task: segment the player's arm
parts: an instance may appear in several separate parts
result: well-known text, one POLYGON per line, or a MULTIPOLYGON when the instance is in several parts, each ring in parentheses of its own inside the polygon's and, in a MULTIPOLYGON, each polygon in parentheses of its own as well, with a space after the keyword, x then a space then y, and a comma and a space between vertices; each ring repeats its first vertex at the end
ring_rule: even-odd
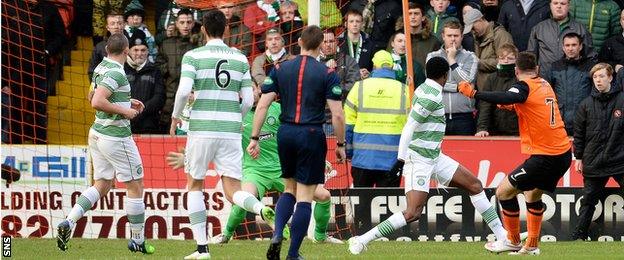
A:
POLYGON ((253 105, 254 101, 253 91, 251 78, 248 70, 243 76, 242 81, 242 85, 240 90, 241 102, 241 108, 242 118, 244 118, 246 114, 250 111, 253 105))
POLYGON ((338 161, 341 162, 346 159, 345 144, 345 115, 342 106, 342 88, 340 80, 336 72, 332 70, 327 73, 325 80, 326 93, 326 101, 332 115, 332 123, 336 140, 338 145, 335 150, 338 161))
POLYGON ((402 173, 404 163, 407 156, 407 149, 409 148, 409 144, 412 140, 413 134, 417 126, 421 123, 426 122, 426 118, 435 110, 435 102, 425 98, 414 96, 414 100, 410 114, 406 123, 402 131, 400 139, 397 160, 388 174, 395 175, 401 175, 402 173))
POLYGON ((112 104, 108 99, 112 94, 114 90, 118 87, 117 82, 112 78, 108 76, 104 76, 99 78, 95 84, 92 97, 90 101, 92 107, 97 110, 105 113, 112 114, 118 114, 123 116, 128 119, 132 119, 140 112, 130 108, 126 108, 118 105, 112 104))
POLYGON ((260 148, 258 144, 260 131, 265 120, 267 112, 269 107, 273 101, 277 97, 277 93, 273 92, 263 93, 260 98, 256 106, 254 115, 251 135, 251 139, 247 148, 247 151, 252 158, 257 159, 260 154, 260 148))
POLYGON ((256 105, 253 121, 251 135, 251 139, 248 146, 246 150, 252 158, 257 159, 260 153, 260 148, 258 144, 260 131, 265 120, 268 109, 273 101, 276 99, 278 93, 277 76, 277 67, 272 69, 268 76, 267 76, 262 84, 261 88, 262 94, 256 105))
POLYGON ((170 135, 175 135, 175 131, 177 126, 181 126, 181 119, 182 113, 189 99, 193 87, 194 81, 196 74, 196 70, 194 65, 194 59, 188 55, 188 53, 183 56, 181 70, 181 75, 178 88, 175 96, 174 103, 174 107, 172 113, 172 121, 170 131, 170 135))
POLYGON ((502 105, 511 104, 524 103, 528 97, 529 93, 529 87, 524 81, 520 81, 515 83, 506 91, 477 91, 470 83, 466 82, 461 82, 458 85, 458 92, 462 93, 466 97, 478 99, 495 104, 504 104, 502 105))

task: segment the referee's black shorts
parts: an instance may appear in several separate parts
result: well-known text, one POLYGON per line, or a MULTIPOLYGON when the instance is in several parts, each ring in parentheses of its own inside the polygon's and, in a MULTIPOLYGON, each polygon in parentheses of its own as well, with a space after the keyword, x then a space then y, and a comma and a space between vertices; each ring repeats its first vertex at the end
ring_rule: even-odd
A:
POLYGON ((293 178, 299 183, 310 185, 315 184, 323 184, 325 180, 325 161, 327 150, 326 138, 323 130, 322 125, 298 125, 283 123, 280 127, 277 134, 278 150, 282 171, 282 178, 293 178))
POLYGON ((523 191, 528 191, 537 188, 546 191, 553 192, 562 176, 563 176, 570 167, 571 163, 571 149, 561 155, 532 155, 521 165, 508 175, 508 178, 511 184, 516 188, 523 191))

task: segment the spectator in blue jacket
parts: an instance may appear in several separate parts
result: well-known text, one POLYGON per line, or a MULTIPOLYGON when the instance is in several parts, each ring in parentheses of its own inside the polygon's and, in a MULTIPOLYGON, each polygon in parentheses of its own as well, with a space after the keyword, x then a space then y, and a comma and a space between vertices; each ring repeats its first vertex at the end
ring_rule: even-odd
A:
POLYGON ((574 121, 577 107, 584 99, 590 95, 592 88, 592 81, 589 75, 590 70, 597 62, 594 56, 588 56, 585 52, 585 48, 582 37, 578 34, 573 32, 564 35, 562 45, 564 56, 559 60, 553 64, 548 79, 555 92, 558 101, 560 113, 565 124, 566 131, 569 136, 573 135, 574 121))

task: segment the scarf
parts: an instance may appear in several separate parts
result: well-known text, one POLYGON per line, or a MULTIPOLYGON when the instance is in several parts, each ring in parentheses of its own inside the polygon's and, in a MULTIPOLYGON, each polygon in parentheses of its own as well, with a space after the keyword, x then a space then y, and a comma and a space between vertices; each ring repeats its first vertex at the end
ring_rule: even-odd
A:
POLYGON ((257 3, 258 7, 267 13, 267 17, 269 21, 274 22, 278 20, 279 18, 277 11, 278 9, 279 11, 279 1, 275 1, 271 4, 267 4, 262 0, 258 0, 257 3))
POLYGON ((523 9, 525 15, 527 15, 531 8, 533 4, 534 0, 522 0, 518 1, 520 2, 523 9))
POLYGON ((128 56, 126 61, 130 67, 131 67, 137 71, 137 72, 144 68, 147 63, 148 59, 147 59, 141 64, 139 64, 132 60, 133 59, 129 56, 128 56))
POLYGON ((372 30, 374 23, 374 3, 378 0, 368 0, 368 2, 365 7, 363 11, 363 17, 364 21, 363 26, 363 31, 364 31, 369 34, 373 31, 372 30))
POLYGON ((280 60, 286 53, 286 52, 285 48, 283 48, 276 54, 271 54, 269 50, 267 49, 265 52, 267 62, 272 63, 273 63, 280 60))
POLYGON ((330 55, 326 55, 322 53, 321 54, 319 57, 321 61, 328 61, 334 59, 335 59, 335 54, 330 55))
POLYGON ((405 55, 401 55, 397 54, 393 49, 392 56, 394 65, 393 66, 393 71, 394 69, 396 75, 396 79, 401 82, 404 83, 407 75, 406 76, 406 72, 403 68, 402 65, 405 55))
POLYGON ((515 64, 499 64, 497 65, 498 75, 505 77, 512 78, 510 77, 515 77, 515 73, 514 68, 515 68, 515 64))
POLYGON ((359 62, 361 51, 363 39, 362 34, 359 35, 359 39, 357 43, 357 46, 355 50, 353 48, 353 44, 350 39, 347 32, 346 34, 345 32, 346 40, 346 44, 348 45, 349 51, 349 56, 353 57, 356 61, 357 62, 359 62))

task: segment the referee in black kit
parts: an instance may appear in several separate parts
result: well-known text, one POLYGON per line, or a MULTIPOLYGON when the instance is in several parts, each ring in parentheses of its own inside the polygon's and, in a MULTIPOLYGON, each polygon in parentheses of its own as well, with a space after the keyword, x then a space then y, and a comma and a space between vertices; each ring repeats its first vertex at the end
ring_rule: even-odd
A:
POLYGON ((283 228, 292 215, 291 232, 291 242, 287 259, 300 259, 299 249, 308 228, 311 214, 311 204, 316 186, 324 183, 325 160, 327 149, 326 139, 322 126, 325 120, 325 107, 327 102, 332 114, 332 121, 337 140, 336 156, 341 163, 345 158, 344 113, 342 109, 340 80, 336 73, 317 60, 320 53, 320 45, 324 38, 322 30, 317 26, 307 26, 303 31, 298 41, 301 51, 301 55, 275 66, 263 83, 262 88, 262 95, 256 107, 251 138, 247 151, 253 158, 257 158, 260 151, 258 141, 261 127, 265 120, 267 110, 272 101, 279 95, 281 102, 281 125, 278 131, 278 151, 281 163, 283 177, 286 185, 285 190, 280 196, 276 204, 275 229, 267 255, 267 259, 279 259, 281 247, 283 228))

